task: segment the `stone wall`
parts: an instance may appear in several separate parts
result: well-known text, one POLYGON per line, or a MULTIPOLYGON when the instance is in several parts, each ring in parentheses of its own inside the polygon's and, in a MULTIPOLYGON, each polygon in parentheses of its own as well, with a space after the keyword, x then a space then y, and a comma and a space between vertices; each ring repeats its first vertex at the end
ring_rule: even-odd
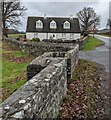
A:
POLYGON ((40 56, 35 59, 28 65, 27 70, 27 75, 28 79, 27 77, 28 80, 32 78, 32 77, 38 73, 53 61, 51 60, 56 57, 57 58, 65 58, 67 61, 67 79, 73 78, 72 77, 72 75, 76 64, 77 64, 79 57, 78 55, 79 47, 77 44, 74 46, 74 49, 70 50, 67 52, 49 52, 45 53, 41 56, 40 56))
POLYGON ((61 58, 59 59, 54 58, 55 60, 49 65, 39 73, 36 75, 31 79, 24 85, 18 90, 9 97, 3 104, 3 120, 19 120, 17 119, 24 120, 32 119, 36 120, 38 118, 53 118, 57 117, 58 112, 61 101, 66 92, 67 88, 67 73, 66 60, 61 58))
POLYGON ((18 41, 15 39, 6 39, 6 41, 11 43, 11 45, 19 49, 20 50, 24 51, 22 52, 27 52, 27 53, 32 55, 37 56, 44 54, 44 52, 48 52, 61 51, 65 51, 65 52, 73 48, 74 44, 69 44, 69 46, 66 42, 66 44, 60 43, 62 44, 55 43, 51 44, 53 43, 42 42, 38 43, 34 42, 35 43, 27 42, 22 42, 18 41))
POLYGON ((76 43, 77 40, 78 40, 80 39, 75 40, 68 40, 64 39, 66 40, 60 39, 43 39, 44 42, 57 43, 76 43))
POLYGON ((20 88, 16 91, 7 99, 3 102, 0 108, 0 113, 2 113, 0 119, 1 120, 37 120, 40 118, 57 118, 57 117, 62 100, 66 93, 67 89, 67 79, 70 79, 78 60, 78 56, 79 46, 76 44, 73 48, 73 49, 66 52, 47 52, 33 60, 28 66, 27 69, 27 73, 28 81, 20 88))
POLYGON ((82 49, 83 48, 85 43, 87 42, 87 38, 88 36, 85 37, 77 41, 76 43, 79 44, 79 49, 82 49))

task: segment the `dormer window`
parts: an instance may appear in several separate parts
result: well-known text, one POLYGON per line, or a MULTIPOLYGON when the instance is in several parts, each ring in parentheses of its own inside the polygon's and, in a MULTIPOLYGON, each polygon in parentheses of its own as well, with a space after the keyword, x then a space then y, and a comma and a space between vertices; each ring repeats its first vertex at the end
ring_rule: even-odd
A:
POLYGON ((54 20, 50 22, 50 28, 52 29, 56 29, 57 27, 57 25, 55 21, 54 20))
POLYGON ((63 28, 66 29, 70 29, 70 24, 67 20, 65 23, 64 21, 63 28))
POLYGON ((42 29, 43 28, 43 24, 41 20, 37 20, 39 21, 36 21, 36 28, 38 28, 42 29))

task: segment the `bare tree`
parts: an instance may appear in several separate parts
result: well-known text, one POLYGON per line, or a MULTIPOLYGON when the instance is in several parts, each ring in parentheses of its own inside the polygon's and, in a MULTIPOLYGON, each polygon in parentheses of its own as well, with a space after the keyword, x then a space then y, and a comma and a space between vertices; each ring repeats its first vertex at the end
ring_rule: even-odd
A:
POLYGON ((108 19, 107 21, 107 25, 110 29, 111 27, 111 19, 108 19))
POLYGON ((100 16, 98 16, 95 12, 93 8, 89 7, 88 8, 84 7, 83 10, 79 11, 77 14, 78 18, 80 22, 80 25, 82 29, 82 31, 89 31, 89 29, 93 28, 93 29, 98 25, 100 24, 100 16))
POLYGON ((26 6, 23 6, 19 0, 15 0, 11 2, 2 2, 2 21, 3 27, 2 25, 3 30, 3 34, 7 36, 7 30, 9 27, 14 28, 15 28, 20 24, 21 24, 20 20, 21 19, 19 18, 24 16, 24 12, 28 9, 24 7, 26 6))

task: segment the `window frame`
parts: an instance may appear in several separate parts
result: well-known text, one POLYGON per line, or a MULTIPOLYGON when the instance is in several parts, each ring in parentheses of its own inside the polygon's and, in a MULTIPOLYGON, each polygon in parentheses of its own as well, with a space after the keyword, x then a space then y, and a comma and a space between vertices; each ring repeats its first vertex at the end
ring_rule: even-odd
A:
POLYGON ((36 29, 43 29, 43 22, 41 20, 37 20, 39 21, 36 21, 36 29))
POLYGON ((63 28, 66 29, 70 29, 71 28, 70 23, 69 21, 65 21, 63 25, 63 28))
POLYGON ((50 29, 57 29, 57 24, 53 19, 50 23, 50 29))
POLYGON ((62 39, 66 39, 66 33, 62 33, 62 39))
POLYGON ((34 38, 38 38, 38 33, 34 33, 34 38))
POLYGON ((74 33, 70 33, 70 39, 74 39, 74 33))

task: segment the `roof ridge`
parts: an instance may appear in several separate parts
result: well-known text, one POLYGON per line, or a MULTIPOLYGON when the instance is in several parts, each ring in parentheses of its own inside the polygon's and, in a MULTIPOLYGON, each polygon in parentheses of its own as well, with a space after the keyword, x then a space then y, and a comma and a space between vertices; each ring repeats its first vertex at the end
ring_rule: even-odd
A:
MULTIPOLYGON (((64 17, 60 16, 61 17, 57 16, 51 16, 53 17, 49 16, 46 18, 62 18, 60 19, 65 18, 70 19, 70 17, 68 17, 62 16, 64 17)), ((28 18, 44 18, 44 15, 43 17, 39 16, 28 16, 28 18)), ((77 19, 79 18, 73 17, 73 19, 77 19)))

